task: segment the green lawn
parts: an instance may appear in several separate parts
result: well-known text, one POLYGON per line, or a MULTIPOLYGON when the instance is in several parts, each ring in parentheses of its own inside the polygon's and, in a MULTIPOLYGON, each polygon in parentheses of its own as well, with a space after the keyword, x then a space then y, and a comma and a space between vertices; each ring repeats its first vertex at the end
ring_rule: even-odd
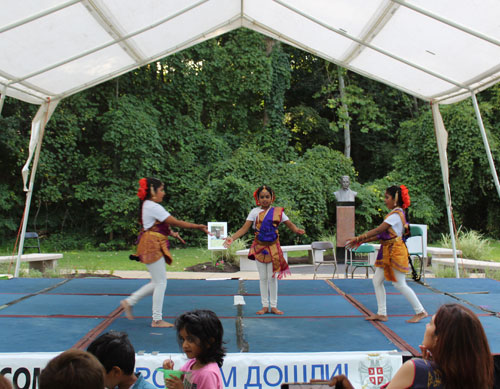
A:
MULTIPOLYGON (((63 252, 63 259, 58 262, 58 269, 82 269, 91 272, 97 270, 147 270, 144 264, 129 259, 130 251, 115 251, 111 252, 89 251, 74 251, 63 252)), ((168 271, 182 271, 187 267, 200 263, 211 261, 211 253, 209 250, 200 248, 183 248, 181 249, 175 248, 171 250, 174 260, 173 264, 168 267, 168 271)))
POLYGON ((500 241, 494 240, 496 241, 490 241, 490 246, 491 250, 485 257, 486 260, 490 260, 498 262, 500 262, 500 241))

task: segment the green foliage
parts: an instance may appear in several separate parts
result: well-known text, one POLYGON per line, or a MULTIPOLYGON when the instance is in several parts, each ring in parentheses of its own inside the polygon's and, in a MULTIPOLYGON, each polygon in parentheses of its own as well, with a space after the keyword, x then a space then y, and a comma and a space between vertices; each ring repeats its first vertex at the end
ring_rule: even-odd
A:
POLYGON ((214 251, 213 255, 214 257, 214 262, 218 262, 221 260, 225 262, 233 264, 237 266, 240 266, 239 260, 239 256, 235 254, 237 251, 245 249, 248 247, 249 241, 248 239, 239 238, 234 241, 226 250, 222 250, 214 251))
MULTIPOLYGON (((497 223, 487 216, 489 212, 497 213, 498 196, 495 192, 481 138, 478 133, 477 123, 472 106, 468 101, 440 108, 444 122, 449 134, 448 143, 449 177, 455 218, 457 223, 466 225, 470 228, 487 230, 496 233, 498 230, 497 223), (488 207, 481 207, 477 204, 488 204, 488 207), (487 227, 484 220, 488 221, 487 227)), ((443 184, 433 127, 433 119, 430 111, 425 109, 417 119, 402 123, 398 136, 398 142, 401 152, 396 154, 394 162, 394 169, 397 176, 404 178, 404 183, 419 195, 418 212, 419 219, 427 224, 435 225, 437 229, 447 229, 443 184)), ((496 137, 490 133, 491 144, 497 144, 496 137)), ((485 127, 490 128, 489 123, 485 120, 485 127)))
MULTIPOLYGON (((456 278, 456 275, 454 267, 448 266, 442 267, 444 266, 439 266, 437 270, 434 273, 435 277, 438 278, 456 278)), ((460 278, 466 278, 470 277, 468 271, 464 268, 460 268, 459 266, 459 274, 460 278)))
MULTIPOLYGON (((457 232, 456 244, 457 248, 462 251, 463 258, 481 260, 488 256, 490 250, 490 242, 479 232, 472 230, 467 230, 460 227, 457 232)), ((441 243, 442 247, 451 248, 451 239, 449 234, 442 234, 441 243)))
MULTIPOLYGON (((318 57, 243 28, 207 41, 63 100, 47 125, 27 230, 42 232, 47 238, 44 244, 57 251, 83 247, 106 250, 131 247, 138 231, 136 186, 140 176, 155 176, 165 182, 165 208, 179 219, 201 223, 225 220, 233 231, 242 225, 254 204, 252 194, 256 187, 265 183, 276 190, 278 206, 283 206, 292 221, 308 233, 299 237, 284 227, 280 228, 281 240, 287 244, 313 241, 335 229, 336 203, 333 193, 339 188, 341 175, 350 175, 356 198, 356 231, 366 231, 380 223, 387 211, 382 205, 385 187, 395 184, 408 186, 412 200, 410 221, 429 225, 431 239, 447 228, 443 189, 431 114, 426 106, 413 97, 350 72, 344 71, 349 118, 340 103, 337 67, 318 57), (343 157, 344 141, 342 127, 350 119, 352 148, 350 160, 343 157)), ((500 235, 500 200, 496 194, 471 104, 465 102, 440 108, 449 134, 448 151, 454 216, 458 223, 491 236, 500 235)), ((26 159, 31 119, 38 108, 7 97, 0 120, 0 161, 4 173, 0 177, 0 244, 14 241, 22 215, 25 198, 19 172, 26 159)), ((500 89, 497 85, 480 94, 480 104, 493 155, 497 159, 500 113, 500 89)), ((207 238, 197 231, 187 230, 181 233, 190 246, 204 245, 207 238)))

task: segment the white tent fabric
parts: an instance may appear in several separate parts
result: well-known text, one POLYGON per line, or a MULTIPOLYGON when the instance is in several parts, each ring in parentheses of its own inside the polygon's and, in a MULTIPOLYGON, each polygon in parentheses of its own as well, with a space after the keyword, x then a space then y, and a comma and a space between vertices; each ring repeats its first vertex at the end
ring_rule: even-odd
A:
MULTIPOLYGON (((476 93, 500 81, 500 2, 496 0, 188 0, 181 1, 154 0, 3 0, 0 6, 0 113, 6 95, 42 106, 33 122, 29 158, 23 170, 25 183, 35 144, 36 152, 28 191, 16 272, 17 277, 37 161, 46 122, 61 99, 201 42, 240 27, 246 27, 314 54, 338 65, 433 103, 433 111, 449 219, 451 226, 451 208, 444 137, 445 131, 437 104, 446 104, 472 97, 497 190, 500 196, 500 186, 475 97, 476 93)), ((455 266, 458 277, 457 261, 455 253, 455 266)))
POLYGON ((387 84, 425 100, 449 103, 463 99, 495 83, 500 80, 500 2, 496 0, 314 0, 191 0, 177 1, 155 0, 4 0, 0 7, 0 90, 6 86, 6 95, 39 105, 48 99, 57 100, 203 41, 243 26, 301 48, 358 73, 387 84))
POLYGON ((449 182, 449 174, 447 154, 447 149, 448 135, 441 115, 439 109, 438 104, 432 104, 432 110, 435 132, 437 142, 439 158, 441 167, 444 187, 445 198, 450 234, 454 259, 455 273, 458 279, 459 275, 456 247, 452 215, 451 192, 449 182))

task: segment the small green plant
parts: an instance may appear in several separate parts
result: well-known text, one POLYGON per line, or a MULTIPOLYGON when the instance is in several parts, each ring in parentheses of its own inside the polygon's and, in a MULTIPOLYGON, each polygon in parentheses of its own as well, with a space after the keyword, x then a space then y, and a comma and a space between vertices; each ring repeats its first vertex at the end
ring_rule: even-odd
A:
POLYGON ((500 281, 500 270, 496 270, 486 269, 485 274, 487 278, 494 279, 500 281))
MULTIPOLYGON (((483 235, 476 231, 472 230, 465 230, 460 227, 457 232, 457 239, 456 241, 457 249, 461 250, 463 258, 480 260, 486 257, 491 250, 489 241, 483 235)), ((441 246, 448 248, 452 248, 450 234, 441 234, 441 246)))
POLYGON ((215 267, 218 269, 223 271, 224 269, 225 263, 223 259, 218 260, 215 264, 215 267))
POLYGON ((248 241, 240 238, 233 241, 230 247, 225 250, 222 250, 214 252, 214 257, 216 262, 222 260, 227 261, 225 262, 233 264, 239 267, 239 256, 235 254, 238 251, 247 248, 248 241))
MULTIPOLYGON (((437 270, 434 274, 436 278, 455 278, 456 276, 455 269, 452 267, 447 266, 445 267, 439 266, 437 270)), ((459 268, 459 274, 461 278, 467 278, 470 276, 469 275, 465 269, 461 268, 459 268)))

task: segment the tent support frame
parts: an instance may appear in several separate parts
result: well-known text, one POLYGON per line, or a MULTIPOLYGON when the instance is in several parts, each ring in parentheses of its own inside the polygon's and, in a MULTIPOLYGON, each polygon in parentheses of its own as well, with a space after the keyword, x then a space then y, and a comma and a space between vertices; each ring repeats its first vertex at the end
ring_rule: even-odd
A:
POLYGON ((5 85, 2 89, 0 99, 0 117, 2 112, 2 111, 6 95, 7 85, 5 85))
POLYGON ((435 103, 431 103, 435 134, 437 143, 442 176, 448 220, 454 262, 455 278, 460 278, 458 267, 458 263, 454 228, 453 223, 451 197, 451 192, 449 182, 449 174, 446 149, 447 147, 447 134, 439 109, 439 104, 435 103))
POLYGON ((50 102, 50 100, 42 104, 39 109, 32 122, 32 137, 34 136, 33 132, 36 126, 40 126, 32 168, 31 170, 29 186, 26 192, 26 201, 22 221, 21 235, 19 241, 18 251, 14 276, 16 279, 19 275, 21 261, 21 257, 24 249, 24 243, 28 219, 30 207, 33 191, 35 178, 39 160, 42 143, 46 125, 50 117, 58 102, 50 102))
POLYGON ((476 115, 477 120, 480 131, 487 156, 490 168, 493 178, 497 192, 500 198, 500 185, 497 173, 492 155, 487 136, 482 119, 482 118, 477 100, 475 92, 471 93, 471 97, 476 115))

